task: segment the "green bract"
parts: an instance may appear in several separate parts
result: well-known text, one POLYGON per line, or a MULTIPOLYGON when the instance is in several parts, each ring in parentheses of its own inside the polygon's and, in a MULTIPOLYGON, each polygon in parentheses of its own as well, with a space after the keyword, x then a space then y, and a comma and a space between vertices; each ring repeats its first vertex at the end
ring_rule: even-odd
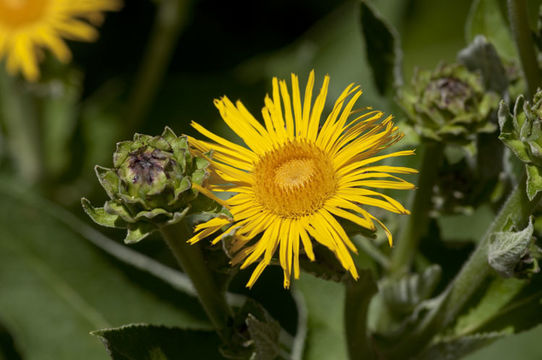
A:
POLYGON ((85 212, 98 224, 109 227, 124 228, 128 230, 125 242, 130 243, 139 241, 162 225, 167 225, 179 222, 191 209, 190 203, 197 197, 197 191, 192 189, 192 183, 201 185, 208 175, 208 160, 190 153, 186 136, 177 137, 171 129, 166 127, 161 136, 154 137, 140 134, 134 135, 134 140, 117 143, 117 149, 113 156, 113 169, 95 166, 97 177, 110 198, 101 209, 93 207, 87 199, 83 198, 82 203, 85 212))
POLYGON ((434 71, 420 70, 416 71, 410 87, 403 88, 399 93, 399 102, 406 112, 418 133, 427 140, 465 145, 474 142, 477 133, 494 131, 497 126, 488 120, 490 113, 497 108, 498 100, 498 94, 484 91, 482 79, 478 73, 471 72, 464 66, 457 64, 452 65, 441 65, 434 71))
POLYGON ((542 132, 541 128, 542 114, 542 92, 540 89, 534 96, 532 102, 526 101, 522 95, 518 97, 514 105, 513 112, 510 112, 507 104, 501 102, 499 109, 498 116, 501 133, 499 137, 526 166, 528 179, 527 182, 527 195, 531 201, 538 191, 542 190, 542 132))

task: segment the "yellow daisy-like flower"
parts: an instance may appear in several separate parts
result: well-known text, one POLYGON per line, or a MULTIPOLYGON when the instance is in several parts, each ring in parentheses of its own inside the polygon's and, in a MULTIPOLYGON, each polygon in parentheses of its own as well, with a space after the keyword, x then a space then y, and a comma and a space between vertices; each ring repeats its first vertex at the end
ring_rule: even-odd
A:
POLYGON ((374 221, 385 230, 391 246, 392 238, 388 229, 362 206, 375 206, 398 214, 410 214, 398 201, 373 189, 413 189, 414 185, 392 174, 412 174, 418 171, 405 167, 374 165, 378 161, 392 157, 414 155, 414 150, 399 151, 379 156, 375 155, 403 137, 389 116, 382 120, 384 113, 369 109, 364 112, 352 110, 362 92, 358 86, 349 85, 339 97, 323 125, 319 127, 327 96, 329 77, 325 77, 320 93, 312 104, 314 75, 311 71, 302 102, 297 75, 292 74, 292 88, 290 93, 285 82, 273 78, 273 97, 266 96, 262 115, 266 126, 259 123, 239 101, 234 104, 226 97, 214 101, 223 119, 232 130, 240 136, 248 148, 233 143, 207 130, 197 123, 191 124, 195 129, 214 142, 201 141, 190 137, 189 142, 197 151, 206 152, 212 150, 212 166, 222 181, 205 188, 195 185, 201 192, 216 199, 212 191, 235 192, 235 196, 220 202, 231 211, 233 218, 217 217, 197 226, 195 236, 188 241, 194 243, 227 226, 228 230, 214 239, 213 244, 219 242, 226 234, 235 233, 231 251, 234 255, 231 261, 234 266, 242 262, 241 269, 259 261, 247 285, 251 287, 271 260, 278 247, 280 264, 284 273, 284 287, 289 287, 292 273, 297 280, 299 276, 299 259, 302 244, 305 253, 310 260, 315 260, 311 238, 331 250, 343 266, 357 280, 358 274, 350 253, 358 251, 335 217, 343 218, 367 229, 375 230, 374 221), (357 117, 348 121, 354 113, 357 117))
POLYGON ((89 22, 95 24, 101 21, 103 11, 119 10, 121 4, 119 0, 0 0, 0 60, 5 57, 8 72, 13 75, 20 71, 27 80, 34 81, 38 79, 39 75, 38 61, 43 57, 42 48, 48 48, 61 62, 68 62, 71 58, 71 54, 63 39, 83 41, 94 41, 99 34, 89 22))

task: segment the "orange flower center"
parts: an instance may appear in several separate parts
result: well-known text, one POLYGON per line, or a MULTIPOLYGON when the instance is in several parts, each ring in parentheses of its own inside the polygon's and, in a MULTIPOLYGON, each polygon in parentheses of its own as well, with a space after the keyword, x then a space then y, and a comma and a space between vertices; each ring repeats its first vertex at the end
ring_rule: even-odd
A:
POLYGON ((0 0, 0 24, 13 29, 36 22, 42 18, 47 6, 48 6, 50 0, 0 0))
POLYGON ((322 207, 325 201, 334 194, 336 187, 335 173, 331 161, 323 151, 314 145, 301 140, 295 140, 285 144, 281 147, 268 153, 261 158, 254 170, 255 179, 254 190, 257 198, 262 206, 274 213, 285 218, 295 218, 312 214, 322 207))

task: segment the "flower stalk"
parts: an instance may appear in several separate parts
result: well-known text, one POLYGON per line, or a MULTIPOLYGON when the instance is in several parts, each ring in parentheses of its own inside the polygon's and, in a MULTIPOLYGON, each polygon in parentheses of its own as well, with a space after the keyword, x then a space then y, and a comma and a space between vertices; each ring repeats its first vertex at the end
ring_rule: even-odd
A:
POLYGON ((42 173, 42 158, 40 149, 40 145, 38 125, 35 117, 31 112, 30 107, 25 104, 29 99, 22 94, 16 86, 13 80, 0 65, 0 119, 3 123, 8 133, 7 140, 10 153, 14 160, 15 166, 23 179, 30 183, 36 183, 39 179, 42 173))
POLYGON ((518 51, 522 68, 528 89, 528 98, 534 95, 538 87, 542 85, 542 75, 538 64, 528 20, 527 11, 527 0, 508 0, 508 15, 511 27, 518 51))
POLYGON ((183 221, 172 225, 162 226, 160 230, 162 237, 172 252, 181 267, 191 280, 197 292, 200 301, 205 311, 217 332, 223 340, 227 340, 226 332, 228 319, 231 315, 231 311, 227 303, 224 292, 220 291, 218 286, 212 274, 203 257, 201 250, 198 245, 190 245, 185 241, 190 237, 191 231, 185 222, 183 221))
POLYGON ((411 195, 411 215, 405 219, 406 224, 404 225, 397 241, 396 247, 392 253, 390 269, 390 273, 395 277, 399 277, 408 271, 418 247, 420 240, 427 228, 429 218, 428 214, 431 207, 431 200, 432 190, 437 177, 439 165, 442 159, 444 144, 436 142, 426 142, 421 154, 421 166, 418 180, 417 189, 411 195))

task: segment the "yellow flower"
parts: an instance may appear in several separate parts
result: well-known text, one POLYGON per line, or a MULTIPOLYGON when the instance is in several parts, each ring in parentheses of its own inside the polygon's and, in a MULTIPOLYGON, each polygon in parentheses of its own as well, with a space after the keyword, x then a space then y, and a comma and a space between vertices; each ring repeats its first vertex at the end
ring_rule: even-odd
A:
POLYGON ((43 57, 43 48, 48 48, 61 62, 68 62, 71 58, 71 54, 63 39, 86 41, 94 41, 98 35, 96 29, 87 22, 95 24, 102 21, 102 11, 118 10, 120 6, 120 0, 0 0, 0 60, 5 57, 8 72, 13 75, 21 71, 27 80, 34 81, 38 79, 39 75, 38 61, 43 57))
POLYGON ((196 234, 188 242, 194 243, 227 226, 231 227, 213 240, 213 245, 230 233, 235 233, 231 250, 234 255, 231 262, 244 268, 259 261, 247 285, 251 287, 271 260, 277 248, 284 275, 284 287, 289 287, 292 273, 297 280, 299 276, 299 259, 302 244, 305 253, 312 262, 315 258, 311 241, 315 240, 332 251, 345 269, 357 280, 358 275, 350 252, 358 253, 356 248, 335 217, 340 217, 367 229, 375 230, 374 221, 384 228, 391 246, 392 238, 388 229, 362 206, 375 206, 395 213, 410 214, 399 202, 373 189, 413 189, 414 185, 392 174, 410 174, 418 172, 412 168, 377 165, 373 164, 387 158, 414 154, 413 150, 400 151, 378 156, 375 155, 403 137, 389 115, 382 121, 383 113, 375 110, 355 111, 353 107, 362 93, 358 86, 349 85, 339 97, 323 125, 319 127, 327 96, 329 77, 326 76, 319 94, 311 106, 315 72, 311 72, 302 102, 297 76, 292 74, 292 89, 290 94, 286 82, 273 78, 273 97, 266 96, 262 114, 265 126, 256 120, 239 101, 234 105, 227 97, 215 101, 223 120, 244 141, 248 148, 233 143, 212 133, 196 123, 191 123, 194 128, 214 142, 209 142, 188 138, 191 145, 200 152, 213 151, 212 166, 222 181, 204 188, 197 186, 200 191, 215 198, 211 192, 235 192, 234 196, 221 202, 230 210, 233 218, 217 217, 196 227, 196 234), (358 117, 348 121, 354 113, 358 117))

